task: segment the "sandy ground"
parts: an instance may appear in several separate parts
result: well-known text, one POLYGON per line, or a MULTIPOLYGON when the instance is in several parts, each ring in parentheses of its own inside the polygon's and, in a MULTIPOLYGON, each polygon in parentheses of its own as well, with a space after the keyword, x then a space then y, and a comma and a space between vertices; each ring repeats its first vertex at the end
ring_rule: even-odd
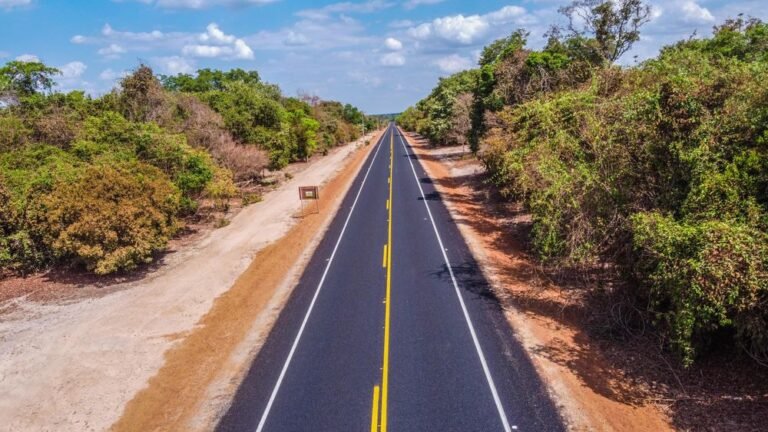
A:
MULTIPOLYGON (((358 143, 353 143, 309 164, 289 181, 237 215, 228 226, 212 232, 194 243, 166 257, 164 265, 140 280, 108 288, 109 294, 62 304, 39 303, 17 298, 11 311, 0 320, 0 431, 101 431, 110 428, 121 416, 128 402, 137 396, 167 363, 166 353, 184 344, 197 329, 203 327, 215 300, 234 286, 242 274, 253 267, 255 257, 291 231, 298 219, 294 217, 299 210, 297 186, 323 184, 352 162, 361 160, 358 143)), ((284 275, 291 266, 276 256, 270 264, 284 275)), ((260 310, 256 309, 237 319, 247 321, 248 329, 260 310)), ((219 356, 228 359, 229 351, 219 356)))
POLYGON ((563 290, 547 279, 526 254, 521 239, 514 237, 512 225, 520 222, 513 219, 524 215, 500 215, 493 212, 475 178, 484 170, 481 164, 471 156, 464 156, 461 147, 433 149, 411 135, 409 139, 436 185, 481 267, 504 307, 506 316, 545 382, 569 429, 576 431, 620 431, 661 432, 673 429, 664 408, 643 397, 642 385, 623 375, 602 358, 600 351, 581 330, 578 323, 562 319, 571 301, 563 290))

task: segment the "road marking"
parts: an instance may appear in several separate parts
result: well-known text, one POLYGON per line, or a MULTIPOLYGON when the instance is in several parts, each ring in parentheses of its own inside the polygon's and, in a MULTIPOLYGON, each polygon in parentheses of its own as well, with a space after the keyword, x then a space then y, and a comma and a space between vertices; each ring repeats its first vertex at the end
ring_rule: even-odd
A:
POLYGON ((388 245, 385 244, 383 250, 382 267, 385 268, 387 267, 387 255, 388 245))
POLYGON ((391 303, 391 281, 392 253, 393 245, 392 241, 393 205, 393 184, 392 180, 393 176, 394 154, 394 131, 391 135, 390 152, 389 194, 388 221, 388 236, 386 288, 385 305, 384 342, 382 376, 381 403, 381 432, 387 432, 388 381, 389 363, 390 327, 391 303))
POLYGON ((386 209, 389 210, 390 203, 389 200, 386 200, 386 209))
POLYGON ((292 359, 307 323, 334 259, 340 244, 356 206, 371 170, 381 147, 382 139, 380 141, 353 202, 352 206, 343 226, 327 264, 309 306, 290 351, 269 399, 268 403, 257 427, 256 432, 261 432, 263 429, 272 406, 292 359))
MULTIPOLYGON (((511 428, 501 402, 494 382, 478 339, 473 325, 457 282, 443 243, 429 206, 413 163, 412 158, 409 157, 409 162, 423 201, 429 216, 432 225, 446 265, 467 324, 490 389, 501 421, 506 432, 511 432, 511 428)), ((399 138, 404 149, 408 154, 408 149, 400 133, 399 138)))
POLYGON ((373 393, 372 416, 371 424, 370 429, 371 432, 378 432, 378 418, 379 400, 380 390, 379 386, 374 386, 373 393))

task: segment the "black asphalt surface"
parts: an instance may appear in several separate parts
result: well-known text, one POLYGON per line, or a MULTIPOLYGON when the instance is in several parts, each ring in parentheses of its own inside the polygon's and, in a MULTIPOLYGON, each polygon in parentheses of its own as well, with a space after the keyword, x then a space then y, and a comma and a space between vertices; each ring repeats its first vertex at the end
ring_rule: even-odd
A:
POLYGON ((387 431, 562 431, 563 425, 536 372, 512 332, 457 227, 423 168, 394 125, 389 126, 354 182, 339 211, 238 390, 233 403, 218 426, 217 431, 370 431, 372 416, 387 416, 387 431), (388 392, 386 414, 381 403, 373 410, 374 386, 382 386, 387 272, 384 247, 388 239, 390 154, 392 148, 392 230, 388 392))

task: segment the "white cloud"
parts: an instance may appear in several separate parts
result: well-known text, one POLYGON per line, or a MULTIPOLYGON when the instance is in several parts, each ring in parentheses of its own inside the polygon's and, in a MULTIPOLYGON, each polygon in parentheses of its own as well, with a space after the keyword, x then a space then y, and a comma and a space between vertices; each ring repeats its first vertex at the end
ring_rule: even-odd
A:
POLYGON ((461 56, 457 54, 452 54, 452 55, 438 59, 435 63, 443 72, 450 73, 455 73, 464 70, 470 69, 473 67, 473 63, 471 59, 461 56))
POLYGON ((154 59, 154 61, 164 73, 174 75, 181 73, 192 73, 194 70, 194 64, 187 59, 177 56, 171 56, 167 57, 159 57, 154 59))
POLYGON ((301 46, 309 44, 309 40, 304 34, 293 31, 288 31, 287 35, 284 41, 285 45, 294 46, 301 46))
POLYGON ((204 9, 219 6, 228 6, 232 7, 243 6, 258 6, 272 3, 279 0, 132 0, 147 4, 151 4, 161 8, 172 9, 204 9))
POLYGON ((58 68, 61 72, 62 79, 73 79, 78 78, 83 75, 87 68, 87 65, 79 61, 74 61, 61 66, 58 68))
POLYGON ((36 55, 28 54, 23 54, 21 55, 16 57, 15 60, 18 61, 22 62, 29 63, 39 62, 41 60, 36 55))
POLYGON ((386 48, 393 51, 397 51, 402 50, 403 46, 402 42, 397 39, 390 37, 385 40, 385 44, 386 48))
POLYGON ((711 12, 706 8, 701 6, 694 0, 685 0, 679 3, 679 7, 683 13, 683 17, 687 22, 704 23, 713 22, 715 19, 711 12))
POLYGON ((0 0, 0 9, 4 9, 9 10, 15 7, 17 7, 31 5, 32 1, 33 0, 0 0))
POLYGON ((128 75, 128 73, 124 71, 122 72, 117 72, 110 68, 109 68, 102 71, 99 75, 99 79, 106 81, 115 81, 124 77, 128 75))
POLYGON ((221 31, 217 24, 212 23, 208 25, 205 33, 199 35, 198 40, 203 44, 193 44, 185 45, 182 49, 182 54, 195 57, 217 58, 249 60, 254 58, 254 52, 245 41, 232 35, 228 35, 221 31))
POLYGON ((465 16, 461 14, 457 15, 438 18, 430 22, 423 23, 408 30, 410 36, 418 40, 438 39, 443 41, 465 45, 471 45, 484 39, 493 27, 504 26, 511 23, 521 24, 526 22, 530 22, 532 18, 528 16, 524 8, 517 6, 508 6, 487 14, 465 16))
POLYGON ((380 63, 385 66, 397 67, 402 66, 406 63, 406 59, 401 53, 393 52, 383 55, 380 60, 380 63))
POLYGON ((107 46, 102 48, 98 50, 98 54, 110 58, 115 58, 122 54, 126 52, 126 49, 116 43, 112 43, 107 46))
MULTIPOLYGON (((118 31, 113 29, 110 24, 105 24, 102 29, 101 34, 106 37, 114 39, 118 39, 141 42, 149 42, 161 40, 168 36, 162 32, 156 30, 149 32, 140 32, 118 31)), ((83 43, 87 38, 78 38, 83 43)))
POLYGON ((235 36, 227 35, 222 31, 220 29, 216 23, 210 23, 206 28, 206 33, 201 34, 199 38, 200 41, 206 43, 232 44, 236 40, 235 36))
POLYGON ((395 3, 385 0, 370 0, 360 3, 346 2, 334 3, 321 8, 300 10, 296 15, 304 18, 316 20, 321 20, 330 18, 333 14, 367 13, 371 13, 393 7, 395 3))
POLYGON ((441 3, 445 0, 408 0, 408 1, 404 3, 403 7, 408 10, 413 9, 419 6, 426 5, 432 5, 441 3))

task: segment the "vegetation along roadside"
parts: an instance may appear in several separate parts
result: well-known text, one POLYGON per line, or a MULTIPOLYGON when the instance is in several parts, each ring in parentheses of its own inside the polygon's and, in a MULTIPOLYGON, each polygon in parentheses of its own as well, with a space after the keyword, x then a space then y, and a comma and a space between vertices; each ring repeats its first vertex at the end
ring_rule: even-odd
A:
MULTIPOLYGON (((527 32, 521 29, 483 49, 478 67, 440 80, 431 94, 399 117, 400 125, 429 139, 435 145, 468 145, 487 168, 487 187, 509 201, 520 202, 531 215, 530 246, 542 264, 558 271, 580 274, 589 284, 592 295, 609 298, 624 311, 620 320, 622 332, 652 327, 661 348, 673 354, 684 368, 713 353, 739 352, 756 364, 768 367, 768 158, 766 154, 768 134, 768 91, 763 84, 768 78, 768 23, 740 16, 715 27, 711 38, 692 37, 664 48, 657 57, 629 67, 615 63, 639 38, 641 26, 650 18, 651 8, 639 0, 605 1, 579 0, 560 10, 571 24, 561 28, 553 27, 542 50, 527 49, 527 32)), ((604 331, 616 332, 616 321, 604 331)))
POLYGON ((277 86, 262 81, 257 72, 237 69, 226 72, 204 68, 193 75, 156 76, 149 67, 141 65, 122 79, 118 88, 96 99, 78 90, 68 93, 52 92, 59 71, 38 62, 12 61, 0 68, 0 274, 23 274, 53 266, 78 266, 100 275, 131 270, 152 260, 187 223, 210 212, 226 209, 233 198, 246 203, 257 199, 258 186, 274 182, 274 174, 291 163, 303 160, 360 137, 363 129, 373 129, 377 123, 355 107, 304 95, 297 98, 284 96, 277 86))

